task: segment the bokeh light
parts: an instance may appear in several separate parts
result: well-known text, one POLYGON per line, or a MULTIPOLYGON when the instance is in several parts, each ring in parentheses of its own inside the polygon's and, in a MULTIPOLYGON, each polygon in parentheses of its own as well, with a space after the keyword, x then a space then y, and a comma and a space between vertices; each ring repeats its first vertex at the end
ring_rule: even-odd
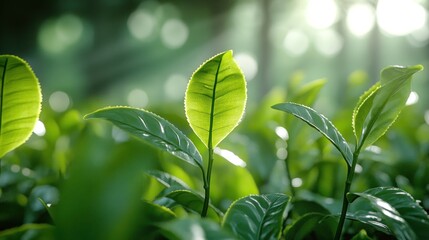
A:
POLYGON ((308 0, 306 12, 305 14, 308 24, 314 28, 319 29, 323 29, 331 27, 338 19, 338 7, 335 1, 331 0, 308 0))
POLYGON ((373 7, 368 3, 364 2, 360 2, 354 4, 348 9, 346 19, 347 26, 351 33, 358 37, 363 37, 373 29, 375 25, 375 11, 373 7))
POLYGON ((409 96, 406 102, 407 107, 408 106, 416 104, 419 100, 419 95, 416 93, 418 92, 412 91, 409 96))
POLYGON ((168 19, 163 25, 161 29, 161 39, 165 46, 172 49, 176 49, 182 47, 188 39, 189 31, 188 27, 182 20, 178 19, 168 19))
POLYGON ((331 29, 327 29, 327 30, 320 31, 317 35, 317 41, 314 42, 316 48, 322 55, 330 57, 330 56, 334 56, 339 53, 343 46, 343 39, 341 35, 337 32, 336 31, 331 29))
POLYGON ((84 29, 82 20, 78 16, 71 14, 65 14, 56 19, 50 19, 46 21, 41 27, 38 37, 38 42, 42 50, 48 53, 54 54, 63 52, 64 51, 75 44, 81 39, 84 29))
POLYGON ((127 23, 128 28, 133 37, 140 40, 144 40, 146 39, 152 35, 155 29, 156 25, 156 18, 148 11, 144 9, 140 8, 139 8, 133 12, 129 17, 127 23))
POLYGON ((251 54, 243 52, 244 53, 239 53, 234 56, 234 58, 242 70, 244 74, 247 81, 250 81, 255 78, 256 75, 258 71, 258 64, 256 60, 251 54))
POLYGON ((147 106, 149 102, 149 99, 147 94, 144 90, 136 88, 132 90, 128 93, 127 100, 128 105, 133 106, 131 107, 143 108, 147 106))
POLYGON ((287 53, 288 53, 294 56, 299 56, 303 54, 307 51, 310 42, 308 37, 304 33, 299 30, 290 30, 286 35, 283 42, 283 46, 287 53))
POLYGON ((46 132, 46 130, 45 126, 43 122, 39 120, 37 120, 35 126, 33 130, 34 134, 36 134, 38 136, 44 136, 46 132))
POLYGON ((377 5, 376 14, 377 18, 377 22, 380 28, 386 33, 390 35, 397 36, 403 36, 411 33, 425 26, 427 19, 427 14, 425 8, 415 1, 413 0, 380 0, 377 5))
POLYGON ((180 74, 173 74, 169 76, 164 85, 164 88, 165 96, 171 99, 172 100, 180 100, 184 98, 184 94, 186 90, 188 79, 184 76, 180 74))
POLYGON ((66 93, 62 91, 55 91, 57 92, 53 92, 49 97, 49 105, 53 111, 54 110, 56 112, 63 112, 67 110, 70 106, 71 105, 71 101, 69 95, 66 93))

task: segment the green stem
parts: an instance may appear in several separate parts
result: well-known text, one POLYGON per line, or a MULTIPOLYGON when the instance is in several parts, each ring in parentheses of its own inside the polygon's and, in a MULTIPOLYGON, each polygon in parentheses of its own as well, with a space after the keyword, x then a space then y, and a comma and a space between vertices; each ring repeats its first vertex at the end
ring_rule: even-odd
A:
POLYGON ((347 178, 343 195, 343 201, 341 214, 339 222, 337 228, 334 240, 339 240, 341 237, 342 232, 348 208, 349 203, 347 199, 347 194, 349 193, 353 179, 355 170, 360 150, 360 147, 355 150, 355 151, 353 155, 352 167, 348 167, 347 178))
POLYGON ((210 145, 208 150, 209 152, 208 166, 206 178, 204 180, 204 184, 205 194, 203 208, 201 213, 201 217, 206 217, 207 215, 209 205, 210 193, 210 188, 211 174, 213 163, 213 149, 210 145))
POLYGON ((285 159, 284 158, 286 171, 288 182, 289 182, 290 190, 292 196, 295 196, 295 190, 292 184, 292 179, 291 175, 290 166, 288 159, 290 159, 289 156, 285 159))

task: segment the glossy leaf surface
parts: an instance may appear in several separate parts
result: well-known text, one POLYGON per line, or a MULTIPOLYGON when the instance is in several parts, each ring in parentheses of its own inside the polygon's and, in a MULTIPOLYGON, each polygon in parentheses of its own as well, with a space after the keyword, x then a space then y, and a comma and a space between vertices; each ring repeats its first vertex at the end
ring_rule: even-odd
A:
POLYGON ((390 126, 394 123, 405 104, 411 92, 411 81, 413 74, 422 70, 424 68, 420 65, 410 67, 392 66, 382 69, 381 76, 381 80, 372 87, 365 93, 361 97, 353 112, 353 129, 358 145, 364 148, 372 144, 386 132, 390 126))
POLYGON ((329 120, 324 116, 318 113, 313 109, 309 107, 295 103, 288 102, 288 103, 275 104, 272 108, 286 112, 292 114, 305 122, 309 125, 317 130, 329 140, 340 152, 346 161, 350 167, 352 163, 352 153, 349 146, 341 134, 329 120))
POLYGON ((121 129, 158 148, 166 151, 191 164, 199 166, 201 170, 203 170, 202 161, 202 157, 191 140, 172 124, 166 120, 155 114, 141 109, 126 107, 108 107, 96 111, 85 116, 86 119, 101 118, 109 121, 121 129))
MULTIPOLYGON (((376 216, 382 223, 386 225, 393 234, 399 239, 429 239, 429 232, 426 230, 429 229, 429 217, 422 207, 418 204, 410 194, 398 188, 386 187, 379 187, 377 188, 370 189, 362 193, 354 193, 350 194, 352 198, 357 196, 368 200, 375 212, 368 212, 367 216, 376 216)), ((380 221, 367 221, 368 224, 373 225, 380 221)))
POLYGON ((0 58, 0 158, 25 142, 30 136, 38 118, 41 108, 41 92, 38 80, 28 64, 23 60, 17 57, 8 55, 1 55, 0 58))
POLYGON ((196 134, 207 147, 211 144, 213 148, 220 142, 237 126, 243 115, 246 102, 246 82, 242 72, 234 60, 232 55, 232 51, 228 51, 219 54, 208 60, 195 71, 191 78, 186 91, 185 102, 185 110, 188 121, 191 127, 196 134))
POLYGON ((163 235, 169 239, 176 240, 230 240, 234 240, 235 238, 225 231, 221 229, 219 225, 214 222, 210 221, 206 219, 186 218, 176 220, 172 221, 163 223, 159 225, 162 230, 163 235))
POLYGON ((253 195, 242 198, 234 202, 226 212, 223 223, 224 228, 228 229, 241 239, 251 240, 254 239, 279 239, 281 233, 285 209, 290 199, 287 195, 275 193, 277 194, 253 195))

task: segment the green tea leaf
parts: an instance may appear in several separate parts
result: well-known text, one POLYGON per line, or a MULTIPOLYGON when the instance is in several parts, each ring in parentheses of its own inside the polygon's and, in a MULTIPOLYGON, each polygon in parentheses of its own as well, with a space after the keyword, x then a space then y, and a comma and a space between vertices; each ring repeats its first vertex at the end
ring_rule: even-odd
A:
POLYGON ((279 239, 282 229, 285 209, 290 199, 289 197, 283 194, 274 193, 276 194, 252 195, 239 199, 232 204, 226 213, 222 224, 224 228, 228 229, 241 239, 251 240, 252 239, 279 239))
POLYGON ((207 147, 211 144, 213 148, 221 141, 237 126, 243 115, 246 102, 246 82, 243 74, 238 66, 235 62, 232 56, 232 51, 226 51, 215 56, 208 60, 195 71, 191 78, 186 91, 185 100, 185 110, 188 122, 195 133, 207 147))
POLYGON ((330 239, 334 239, 335 231, 336 230, 337 220, 331 216, 321 213, 311 212, 303 216, 294 223, 286 232, 285 239, 293 239, 295 240, 308 239, 309 235, 313 238, 310 239, 324 239, 328 240, 330 239))
POLYGON ((164 150, 189 163, 198 166, 203 172, 202 158, 197 149, 190 139, 186 137, 183 133, 172 124, 166 120, 155 114, 141 109, 126 107, 107 107, 96 111, 85 116, 85 119, 101 118, 109 121, 119 128, 160 149, 164 150))
POLYGON ((394 235, 399 239, 429 239, 429 232, 426 230, 429 229, 429 216, 425 211, 414 199, 410 194, 398 188, 388 187, 380 187, 376 188, 370 189, 362 193, 351 193, 369 201, 375 212, 367 212, 368 218, 374 220, 364 222, 373 226, 379 222, 385 224, 394 235), (378 219, 374 218, 375 215, 378 219))
POLYGON ((207 219, 187 218, 183 218, 172 221, 159 224, 159 226, 162 230, 161 231, 162 234, 169 239, 176 240, 226 240, 234 240, 235 238, 221 228, 218 224, 207 219))
POLYGON ((0 58, 0 158, 25 142, 30 136, 32 132, 40 113, 41 107, 41 91, 38 80, 28 64, 23 60, 15 56, 5 55, 1 55, 0 58))
MULTIPOLYGON (((198 194, 195 193, 189 190, 177 190, 169 193, 164 197, 166 197, 175 201, 175 203, 179 204, 188 210, 197 213, 201 213, 201 211, 203 207, 204 198, 198 194)), ((223 215, 223 214, 220 210, 213 206, 214 205, 209 204, 209 208, 208 211, 207 216, 212 219, 219 220, 223 215)))
POLYGON ((327 118, 322 115, 318 113, 313 109, 309 107, 295 103, 288 102, 288 103, 275 104, 272 108, 286 112, 292 114, 305 122, 312 127, 319 131, 323 135, 338 149, 349 166, 352 166, 353 155, 349 146, 341 134, 335 127, 327 118))
POLYGON ((420 65, 410 67, 392 66, 382 69, 381 76, 381 80, 364 93, 359 100, 354 110, 352 120, 353 128, 357 143, 359 147, 364 148, 372 144, 382 136, 395 121, 405 105, 411 91, 411 81, 413 74, 422 70, 424 68, 420 65))

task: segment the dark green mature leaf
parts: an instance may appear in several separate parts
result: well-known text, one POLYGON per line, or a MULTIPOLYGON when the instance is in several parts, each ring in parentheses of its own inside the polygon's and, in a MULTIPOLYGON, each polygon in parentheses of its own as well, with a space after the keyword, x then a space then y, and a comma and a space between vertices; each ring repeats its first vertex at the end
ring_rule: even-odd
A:
POLYGON ((286 112, 292 114, 305 122, 312 127, 319 131, 323 135, 338 149, 349 166, 351 166, 353 158, 351 150, 349 146, 341 134, 335 127, 327 118, 322 115, 318 113, 313 109, 309 107, 295 103, 288 102, 288 103, 275 104, 272 108, 286 112))
POLYGON ((276 194, 253 195, 242 198, 234 202, 230 207, 226 213, 222 224, 224 228, 228 229, 241 239, 251 240, 252 239, 279 239, 282 230, 282 226, 284 218, 284 211, 290 199, 289 197, 283 194, 274 193, 276 194))
POLYGON ((292 239, 297 240, 306 239, 310 234, 313 238, 322 240, 329 240, 334 238, 337 222, 337 220, 331 216, 325 214, 312 212, 303 216, 292 225, 288 230, 285 235, 285 239, 292 239))
POLYGON ((30 136, 32 132, 40 113, 41 107, 41 91, 38 80, 28 64, 23 60, 15 56, 7 55, 1 55, 0 58, 0 158, 25 142, 30 136))
POLYGON ((169 239, 176 240, 234 240, 235 238, 221 228, 218 224, 207 219, 183 218, 172 221, 159 224, 159 226, 162 230, 161 231, 162 234, 169 239))
POLYGON ((354 110, 352 119, 354 132, 358 146, 364 148, 372 144, 382 136, 394 122, 405 105, 411 91, 411 81, 413 74, 422 70, 424 68, 420 65, 419 65, 409 67, 391 66, 382 70, 381 75, 381 80, 377 83, 361 96, 354 110))
POLYGON ((350 193, 351 196, 357 196, 368 200, 375 212, 361 212, 358 220, 364 220, 366 216, 369 221, 361 221, 378 228, 384 227, 377 223, 380 222, 388 227, 391 232, 399 239, 429 239, 429 232, 426 230, 429 229, 429 217, 422 207, 416 202, 410 194, 398 188, 386 187, 379 187, 377 188, 370 189, 362 193, 350 193))
MULTIPOLYGON (((203 207, 204 198, 198 194, 195 193, 189 190, 177 190, 169 193, 164 197, 174 200, 176 204, 178 204, 182 206, 186 209, 193 212, 197 213, 201 213, 201 211, 203 207)), ((209 207, 207 215, 210 218, 215 220, 219 220, 223 215, 223 214, 220 210, 213 206, 214 205, 209 204, 209 207)))
POLYGON ((85 116, 85 119, 99 118, 107 120, 127 132, 152 145, 168 152, 193 165, 197 165, 203 172, 202 158, 197 149, 190 139, 186 137, 183 133, 172 124, 166 120, 155 114, 141 109, 126 107, 107 107, 96 111, 85 116))
POLYGON ((237 126, 243 115, 246 102, 246 82, 243 73, 235 62, 232 56, 232 50, 218 54, 207 61, 196 70, 192 76, 186 91, 185 102, 185 110, 188 121, 191 127, 196 134, 207 147, 211 144, 213 148, 220 142, 237 126))

